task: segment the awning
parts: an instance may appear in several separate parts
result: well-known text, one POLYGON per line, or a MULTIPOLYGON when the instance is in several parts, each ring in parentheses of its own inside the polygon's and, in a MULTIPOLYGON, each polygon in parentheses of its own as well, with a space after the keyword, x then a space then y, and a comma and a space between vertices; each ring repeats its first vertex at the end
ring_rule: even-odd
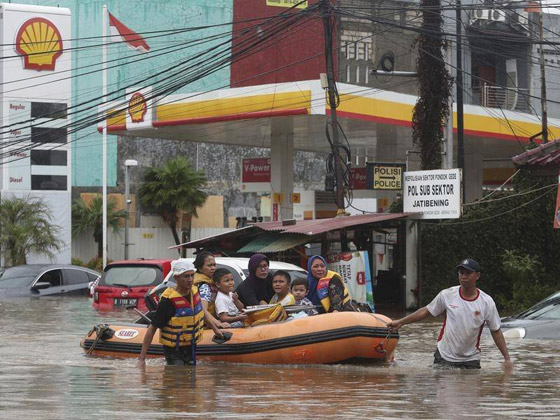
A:
POLYGON ((296 234, 283 234, 269 232, 263 233, 237 251, 239 253, 255 253, 259 252, 266 253, 281 252, 306 243, 310 241, 310 237, 306 235, 296 234))
POLYGON ((268 231, 278 231, 286 233, 297 233, 312 236, 322 234, 330 231, 386 221, 408 218, 410 216, 415 216, 415 213, 373 213, 363 215, 331 218, 329 219, 320 219, 297 221, 291 225, 287 221, 257 223, 254 226, 260 229, 268 231))
POLYGON ((258 223, 243 228, 202 239, 181 244, 172 248, 184 247, 189 248, 205 248, 230 252, 241 253, 269 252, 268 253, 285 251, 294 247, 317 240, 328 233, 344 229, 365 229, 376 224, 392 221, 417 218, 420 213, 374 213, 365 215, 338 217, 327 219, 305 220, 296 221, 294 220, 258 223))
POLYGON ((545 144, 542 144, 535 148, 521 154, 513 157, 512 161, 516 167, 537 170, 544 173, 542 174, 557 175, 560 168, 560 139, 556 139, 545 144))

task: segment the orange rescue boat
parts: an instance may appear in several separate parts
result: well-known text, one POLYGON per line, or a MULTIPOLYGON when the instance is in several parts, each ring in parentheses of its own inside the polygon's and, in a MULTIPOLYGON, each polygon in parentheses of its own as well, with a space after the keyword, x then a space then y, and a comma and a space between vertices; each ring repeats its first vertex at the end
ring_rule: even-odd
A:
MULTIPOLYGON (((198 360, 203 360, 242 363, 275 364, 320 364, 343 363, 365 363, 391 360, 399 337, 398 332, 391 332, 385 325, 391 320, 383 315, 359 312, 340 312, 312 316, 275 323, 242 328, 226 329, 231 335, 229 340, 220 344, 213 341, 214 334, 212 330, 205 330, 196 350, 198 360)), ((125 358, 138 357, 148 325, 130 323, 128 324, 101 324, 94 327, 80 343, 86 354, 93 356, 105 356, 125 358)), ((163 357, 163 347, 159 342, 159 329, 149 348, 147 357, 163 357)))

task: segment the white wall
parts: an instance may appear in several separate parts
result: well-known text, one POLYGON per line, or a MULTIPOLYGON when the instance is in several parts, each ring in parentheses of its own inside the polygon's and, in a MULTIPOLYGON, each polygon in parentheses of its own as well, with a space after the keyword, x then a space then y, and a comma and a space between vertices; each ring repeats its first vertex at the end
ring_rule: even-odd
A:
MULTIPOLYGON (((177 258, 178 254, 177 250, 171 250, 167 248, 174 245, 174 240, 170 228, 131 228, 129 231, 129 259, 146 258, 144 259, 163 258, 177 258)), ((72 243, 72 257, 80 259, 85 262, 91 260, 97 254, 97 244, 94 242, 92 232, 87 232, 77 237, 74 237, 72 243)), ((117 233, 111 232, 108 241, 108 259, 113 260, 117 260, 124 259, 124 230, 122 229, 117 233)), ((233 230, 232 228, 193 228, 191 232, 191 240, 195 240, 233 230)), ((187 256, 193 256, 193 250, 188 250, 187 256)))

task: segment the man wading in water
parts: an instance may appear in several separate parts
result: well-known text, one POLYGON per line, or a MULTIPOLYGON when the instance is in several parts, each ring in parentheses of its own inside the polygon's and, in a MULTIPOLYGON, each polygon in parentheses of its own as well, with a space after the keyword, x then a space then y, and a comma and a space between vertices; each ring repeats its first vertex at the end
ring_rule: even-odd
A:
POLYGON ((480 349, 479 345, 480 337, 484 324, 488 325, 493 339, 504 358, 504 366, 510 369, 513 365, 509 356, 507 346, 500 328, 500 318, 493 299, 487 294, 477 288, 476 283, 480 276, 481 272, 480 266, 475 260, 468 258, 461 261, 457 267, 460 286, 455 286, 441 291, 430 304, 403 318, 391 322, 386 325, 392 330, 398 330, 401 326, 423 320, 429 315, 436 317, 447 312, 440 333, 434 358, 435 365, 472 369, 480 369, 480 349))

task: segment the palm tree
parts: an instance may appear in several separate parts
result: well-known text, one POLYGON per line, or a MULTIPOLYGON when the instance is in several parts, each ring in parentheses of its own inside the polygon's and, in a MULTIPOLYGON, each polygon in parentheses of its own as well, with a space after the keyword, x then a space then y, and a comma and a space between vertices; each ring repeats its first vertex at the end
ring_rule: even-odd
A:
MULTIPOLYGON (((93 236, 98 248, 98 257, 101 257, 103 253, 103 200, 101 195, 97 194, 91 201, 88 206, 81 197, 73 201, 72 208, 72 234, 78 235, 90 229, 93 229, 93 236)), ((116 204, 114 198, 109 198, 107 202, 107 226, 112 227, 114 231, 119 231, 121 219, 125 219, 129 216, 126 210, 115 210, 116 204)))
POLYGON ((15 197, 3 198, 0 204, 0 238, 1 252, 7 266, 12 266, 26 264, 26 258, 29 253, 44 254, 53 259, 55 255, 52 251, 58 251, 64 243, 56 237, 60 228, 52 223, 51 211, 47 204, 41 199, 29 195, 21 198, 15 197))
POLYGON ((139 190, 141 204, 146 210, 158 213, 170 227, 176 244, 181 244, 176 230, 178 221, 182 218, 183 214, 191 214, 197 216, 197 208, 202 206, 206 200, 207 194, 199 189, 206 185, 206 179, 203 172, 194 170, 186 158, 180 156, 166 162, 163 166, 148 169, 144 175, 144 182, 139 190))

